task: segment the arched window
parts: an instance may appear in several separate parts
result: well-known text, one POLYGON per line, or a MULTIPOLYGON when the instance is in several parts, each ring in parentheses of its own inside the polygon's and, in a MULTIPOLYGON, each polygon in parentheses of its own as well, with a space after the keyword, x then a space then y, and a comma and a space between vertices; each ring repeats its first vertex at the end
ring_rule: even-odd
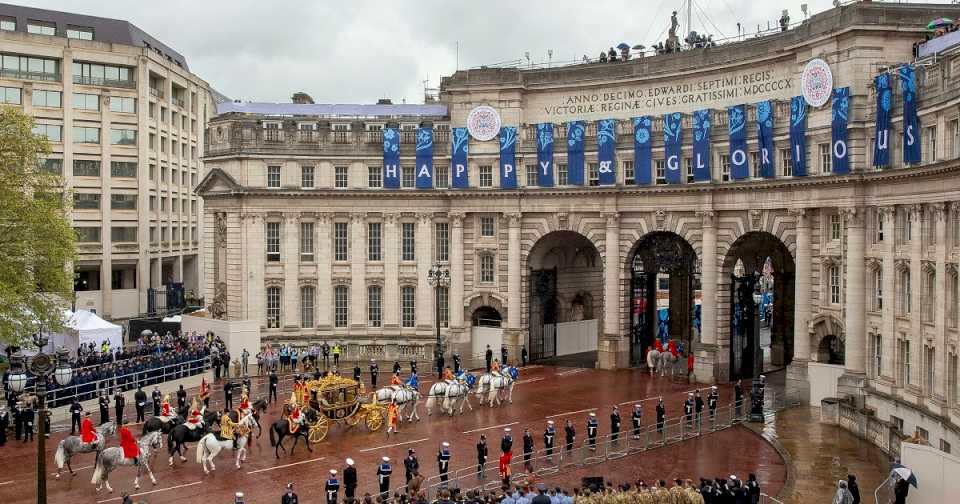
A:
POLYGON ((302 328, 312 328, 314 325, 315 299, 315 288, 312 286, 302 286, 300 290, 300 324, 302 328))
POLYGON ((349 295, 348 287, 344 285, 337 285, 334 290, 334 326, 340 328, 347 327, 348 323, 349 295))
POLYGON ((412 286, 404 286, 401 290, 401 325, 405 328, 412 328, 416 326, 416 318, 415 314, 416 302, 416 288, 412 286))
POLYGON ((378 285, 370 285, 367 292, 368 312, 368 326, 373 327, 382 327, 382 288, 378 285))
POLYGON ((922 314, 922 320, 926 322, 933 322, 935 310, 935 298, 936 272, 931 268, 924 272, 923 279, 924 283, 923 288, 923 298, 921 304, 923 309, 922 314))
POLYGON ((872 311, 878 312, 883 310, 883 271, 881 267, 877 267, 872 272, 872 290, 873 294, 872 299, 872 311))
POLYGON ((835 265, 828 266, 828 281, 830 301, 831 304, 839 304, 841 301, 840 276, 839 267, 835 265))
POLYGON ((281 308, 282 304, 281 289, 280 287, 272 286, 267 288, 266 293, 266 308, 267 328, 279 328, 281 321, 281 308))
POLYGON ((947 317, 950 327, 958 327, 958 294, 960 294, 960 285, 958 285, 958 276, 957 272, 948 270, 947 309, 947 317))

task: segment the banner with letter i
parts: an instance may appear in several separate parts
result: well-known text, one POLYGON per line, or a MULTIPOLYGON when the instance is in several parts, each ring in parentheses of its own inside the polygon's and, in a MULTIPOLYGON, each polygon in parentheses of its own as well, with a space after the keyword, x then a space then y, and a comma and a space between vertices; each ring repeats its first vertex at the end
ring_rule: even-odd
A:
POLYGON ((517 182, 515 158, 515 154, 517 130, 516 127, 502 127, 499 132, 500 154, 500 187, 504 189, 513 189, 517 187, 517 182))
POLYGON ((554 185, 553 178, 553 173, 554 169, 553 164, 553 123, 540 123, 536 125, 536 132, 538 168, 537 185, 540 187, 551 187, 554 185))
POLYGON ((584 185, 584 146, 585 126, 582 121, 571 121, 566 124, 567 128, 567 151, 568 183, 571 185, 584 185))
POLYGON ((850 172, 849 162, 848 141, 848 133, 847 129, 849 109, 849 87, 835 89, 833 94, 832 113, 832 125, 831 123, 832 137, 831 147, 832 149, 833 173, 842 175, 850 172))
POLYGON ((903 120, 904 124, 903 135, 903 164, 917 164, 921 163, 920 126, 917 110, 915 73, 912 65, 905 65, 899 68, 899 74, 903 99, 903 120))
POLYGON ((388 127, 383 129, 382 133, 384 154, 383 183, 385 188, 395 189, 400 188, 400 135, 398 129, 388 127))
POLYGON ((789 133, 791 148, 792 167, 793 176, 807 176, 806 149, 806 109, 807 105, 804 96, 794 96, 791 100, 791 105, 790 128, 789 133))
POLYGON ((711 146, 712 112, 708 109, 694 111, 693 124, 693 133, 694 137, 693 150, 693 164, 694 180, 698 182, 711 180, 711 146))
POLYGON ((873 166, 878 167, 885 167, 889 166, 889 144, 890 112, 892 101, 892 93, 890 85, 890 76, 886 72, 875 77, 874 82, 877 95, 875 135, 873 150, 873 166))
POLYGON ((651 174, 652 163, 651 140, 652 121, 649 116, 633 117, 634 131, 634 176, 636 185, 650 185, 652 181, 651 174))
POLYGON ((668 184, 680 184, 682 179, 681 172, 681 128, 682 117, 679 112, 664 114, 663 123, 665 151, 665 177, 668 184))
POLYGON ((731 179, 740 180, 750 178, 746 149, 745 108, 744 104, 728 107, 729 160, 730 164, 731 179))
POLYGON ((598 175, 598 181, 599 185, 615 185, 617 177, 616 172, 616 121, 612 119, 604 119, 597 122, 598 175))
POLYGON ((451 140, 452 151, 451 156, 452 188, 469 188, 468 168, 469 134, 467 128, 462 127, 452 129, 451 140))
POLYGON ((421 127, 417 129, 416 138, 416 188, 421 189, 433 188, 433 132, 432 127, 421 127))
POLYGON ((756 118, 758 131, 759 167, 760 176, 764 178, 774 178, 775 174, 774 161, 773 116, 773 108, 771 102, 769 100, 756 103, 756 118))

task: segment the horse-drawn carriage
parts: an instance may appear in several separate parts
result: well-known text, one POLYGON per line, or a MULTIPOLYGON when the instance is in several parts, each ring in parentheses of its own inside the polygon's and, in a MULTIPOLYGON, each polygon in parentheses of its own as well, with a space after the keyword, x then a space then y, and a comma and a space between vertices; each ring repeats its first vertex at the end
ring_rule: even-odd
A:
POLYGON ((309 441, 314 444, 324 440, 333 422, 344 423, 352 427, 363 421, 370 432, 376 431, 383 426, 386 408, 376 402, 375 398, 365 393, 363 384, 351 379, 335 375, 330 375, 319 380, 307 381, 306 386, 310 394, 309 405, 304 405, 305 410, 309 408, 314 414, 308 414, 307 418, 316 418, 315 421, 306 423, 309 430, 309 441))

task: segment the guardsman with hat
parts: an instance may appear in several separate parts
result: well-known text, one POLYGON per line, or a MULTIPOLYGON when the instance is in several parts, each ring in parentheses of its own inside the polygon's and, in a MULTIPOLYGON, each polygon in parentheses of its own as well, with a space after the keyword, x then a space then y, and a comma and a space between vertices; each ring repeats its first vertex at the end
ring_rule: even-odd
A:
POLYGON ((271 403, 278 400, 277 396, 278 384, 278 378, 275 367, 271 367, 270 372, 268 378, 269 382, 268 395, 268 401, 271 403))
POLYGON ((80 425, 80 434, 81 442, 88 445, 96 442, 98 435, 93 426, 93 424, 90 418, 90 412, 85 412, 84 417, 80 425))
POLYGON ((718 403, 718 390, 716 386, 711 386, 710 392, 708 394, 707 401, 709 413, 711 424, 715 422, 715 416, 718 403))
POLYGON ((81 427, 81 421, 83 414, 83 408, 81 404, 77 398, 74 398, 70 407, 69 410, 71 414, 71 435, 74 435, 76 430, 81 427))
POLYGON ((688 396, 684 403, 684 414, 687 428, 692 430, 693 424, 693 414, 695 406, 693 393, 688 393, 688 396))
POLYGON ((295 393, 292 393, 289 401, 290 411, 288 418, 290 433, 296 433, 303 424, 305 420, 305 415, 302 414, 300 407, 298 403, 298 399, 295 393))
POLYGON ((385 501, 389 496, 390 477, 392 473, 392 469, 389 457, 383 456, 381 462, 378 466, 377 473, 380 495, 385 501))
POLYGON ((448 474, 451 455, 449 448, 450 444, 445 441, 442 444, 437 456, 438 468, 441 482, 444 487, 448 479, 448 474))
POLYGON ((134 395, 134 399, 136 414, 136 422, 141 422, 145 421, 145 410, 147 397, 145 392, 142 390, 142 386, 138 383, 136 391, 134 395))
POLYGON ((524 428, 523 439, 523 458, 525 467, 528 473, 533 473, 533 468, 531 464, 531 460, 534 449, 534 440, 528 428, 524 428))
POLYGON ((544 446, 548 457, 552 457, 553 453, 554 444, 554 440, 556 435, 555 424, 553 420, 548 420, 543 436, 544 440, 544 446))
POLYGON ((484 468, 488 457, 488 448, 485 435, 481 434, 479 440, 476 445, 477 461, 477 467, 478 477, 482 480, 485 476, 484 468))
POLYGON ((453 363, 454 374, 459 374, 461 369, 461 357, 458 351, 454 350, 452 357, 453 363))
POLYGON ((614 405, 610 416, 611 424, 611 440, 614 442, 618 441, 621 423, 621 418, 618 406, 614 405))
POLYGON ((202 377, 200 386, 199 395, 200 400, 205 408, 209 407, 210 388, 205 379, 205 377, 202 377))
POLYGON ((642 425, 642 403, 639 402, 634 405, 634 409, 631 416, 633 429, 633 439, 640 439, 640 433, 642 425))
POLYGON ((572 450, 574 446, 575 442, 576 432, 575 428, 571 420, 567 419, 564 429, 565 433, 565 447, 568 452, 572 450))
POLYGON ((658 397, 658 403, 656 407, 657 429, 659 433, 663 434, 665 421, 665 408, 662 397, 658 397))
POLYGON ((353 369, 353 377, 354 381, 361 382, 362 375, 362 371, 360 367, 359 361, 358 360, 353 369))
POLYGON ((597 417, 595 412, 591 412, 588 419, 586 427, 587 427, 587 431, 588 443, 591 450, 596 450, 597 439, 598 429, 598 422, 597 417))
POLYGON ((118 432, 121 447, 125 458, 134 460, 134 465, 138 465, 139 461, 137 460, 140 453, 138 444, 129 429, 121 422, 118 432))
POLYGON ((332 469, 329 471, 330 475, 325 484, 325 491, 327 502, 327 504, 336 504, 340 485, 339 481, 337 478, 337 469, 332 469))
POLYGON ((233 392, 234 384, 228 380, 223 384, 224 402, 225 408, 229 410, 233 408, 233 392))
POLYGON ((409 448, 407 457, 403 460, 405 471, 405 477, 407 485, 413 477, 415 473, 419 472, 419 462, 415 454, 415 450, 413 448, 409 448))
POLYGON ((357 471, 354 462, 352 458, 347 458, 346 461, 347 466, 343 471, 342 477, 345 493, 345 500, 348 504, 353 501, 358 483, 357 471))
POLYGON ((223 440, 233 440, 235 450, 237 448, 236 443, 237 443, 235 430, 237 423, 232 421, 229 415, 229 410, 225 410, 220 417, 220 435, 223 440))
POLYGON ((161 405, 161 409, 159 417, 162 422, 167 422, 171 420, 176 417, 176 413, 174 412, 170 403, 170 396, 168 393, 163 399, 161 405))
POLYGON ((250 409, 250 405, 248 393, 247 388, 244 386, 242 389, 240 403, 238 409, 239 417, 241 418, 245 416, 249 413, 250 409))
POLYGON ((101 394, 98 400, 99 411, 100 415, 100 426, 110 421, 109 416, 109 398, 105 389, 101 394))

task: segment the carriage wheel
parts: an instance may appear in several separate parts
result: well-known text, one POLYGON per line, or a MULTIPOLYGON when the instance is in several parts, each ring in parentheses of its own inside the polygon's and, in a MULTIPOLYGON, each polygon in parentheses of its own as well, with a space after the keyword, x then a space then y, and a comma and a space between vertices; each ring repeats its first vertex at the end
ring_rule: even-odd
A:
POLYGON ((316 422, 310 426, 309 435, 309 441, 312 443, 318 443, 324 440, 329 430, 329 420, 324 416, 320 416, 316 422))
POLYGON ((358 412, 349 416, 345 419, 345 423, 350 426, 354 426, 358 424, 362 420, 362 416, 361 412, 358 412))
POLYGON ((383 424, 383 418, 381 414, 377 411, 370 411, 366 416, 366 425, 369 431, 372 432, 379 430, 383 424))

